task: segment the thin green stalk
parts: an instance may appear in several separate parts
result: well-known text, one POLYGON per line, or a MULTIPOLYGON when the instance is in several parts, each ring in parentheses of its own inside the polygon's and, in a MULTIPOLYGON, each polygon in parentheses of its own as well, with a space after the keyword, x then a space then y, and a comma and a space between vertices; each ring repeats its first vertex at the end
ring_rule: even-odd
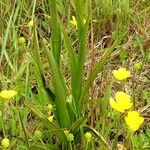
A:
POLYGON ((112 148, 112 150, 116 150, 117 148, 118 137, 119 131, 119 125, 120 117, 120 113, 117 117, 116 124, 116 131, 114 140, 112 148))
POLYGON ((14 70, 12 63, 10 60, 9 56, 6 49, 6 45, 8 40, 9 32, 10 34, 11 25, 12 23, 15 10, 18 11, 19 3, 16 10, 16 7, 15 9, 16 2, 15 0, 13 7, 10 17, 8 22, 6 31, 5 32, 4 38, 2 42, 3 43, 2 46, 0 58, 0 65, 3 59, 3 56, 5 56, 6 60, 7 60, 9 65, 12 70, 14 70))
POLYGON ((88 150, 89 142, 87 142, 86 145, 85 150, 88 150))
POLYGON ((22 120, 20 112, 18 112, 21 125, 24 133, 27 146, 29 150, 30 150, 30 147, 28 138, 25 127, 22 120))
POLYGON ((131 132, 131 137, 130 135, 131 143, 131 149, 134 150, 134 146, 133 137, 133 132, 131 132))
POLYGON ((73 150, 71 142, 69 142, 69 147, 70 149, 68 150, 73 150))
POLYGON ((5 102, 3 101, 0 102, 1 104, 1 115, 0 124, 3 132, 4 138, 6 136, 4 122, 4 109, 5 107, 4 106, 5 102))

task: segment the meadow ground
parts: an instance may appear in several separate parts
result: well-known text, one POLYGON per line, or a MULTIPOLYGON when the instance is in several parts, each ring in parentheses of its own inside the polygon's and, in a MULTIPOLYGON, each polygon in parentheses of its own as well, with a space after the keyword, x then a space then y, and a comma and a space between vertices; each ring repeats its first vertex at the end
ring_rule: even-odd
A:
POLYGON ((104 150, 150 150, 150 0, 31 0, 0 0, 0 104, 0 149, 17 150, 104 150))

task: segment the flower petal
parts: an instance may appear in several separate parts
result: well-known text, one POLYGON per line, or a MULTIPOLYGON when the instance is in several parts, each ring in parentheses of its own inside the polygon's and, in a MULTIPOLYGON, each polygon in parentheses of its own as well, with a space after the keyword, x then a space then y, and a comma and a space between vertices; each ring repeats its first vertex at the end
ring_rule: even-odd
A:
POLYGON ((13 97, 17 95, 17 92, 14 90, 4 90, 0 92, 0 97, 1 97, 8 100, 13 98, 13 97))
POLYGON ((124 110, 122 110, 116 102, 117 101, 114 101, 111 97, 109 100, 111 107, 120 112, 124 112, 124 110))

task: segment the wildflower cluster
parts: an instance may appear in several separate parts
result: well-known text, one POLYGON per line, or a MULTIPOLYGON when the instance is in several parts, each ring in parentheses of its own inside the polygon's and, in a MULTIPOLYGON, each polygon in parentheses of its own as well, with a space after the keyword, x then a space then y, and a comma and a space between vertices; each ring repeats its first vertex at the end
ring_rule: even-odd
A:
MULTIPOLYGON (((121 91, 118 91, 115 95, 115 100, 112 98, 109 99, 109 100, 111 107, 118 111, 122 113, 131 108, 133 104, 131 100, 131 96, 128 94, 121 91)), ((142 117, 140 117, 139 113, 136 111, 128 111, 127 114, 126 118, 125 116, 125 121, 128 126, 130 130, 134 132, 134 131, 138 130, 141 125, 144 121, 144 118, 142 117)), ((115 78, 120 81, 123 80, 124 80, 131 76, 131 74, 129 70, 128 72, 125 68, 121 68, 117 70, 115 70, 112 72, 115 78)))

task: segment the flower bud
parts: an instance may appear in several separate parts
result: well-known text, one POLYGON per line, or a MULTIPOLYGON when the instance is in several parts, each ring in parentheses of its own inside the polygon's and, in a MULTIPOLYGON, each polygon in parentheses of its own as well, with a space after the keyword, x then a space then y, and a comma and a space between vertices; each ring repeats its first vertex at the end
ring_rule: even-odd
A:
POLYGON ((67 135, 67 140, 70 142, 74 140, 74 135, 70 133, 67 135))
POLYGON ((20 37, 18 40, 18 41, 20 44, 24 44, 26 41, 24 37, 20 37))
POLYGON ((8 138, 4 138, 1 143, 1 144, 3 147, 4 148, 8 148, 10 144, 9 141, 9 139, 8 138))
POLYGON ((85 134, 85 138, 87 142, 90 142, 92 137, 92 134, 90 132, 86 132, 85 134))
POLYGON ((134 69, 137 70, 141 70, 142 68, 142 63, 135 63, 134 65, 134 69))
POLYGON ((40 138, 42 137, 42 134, 40 130, 36 130, 34 133, 35 137, 40 138))
POLYGON ((50 104, 48 104, 47 109, 51 111, 53 108, 54 107, 50 104))

